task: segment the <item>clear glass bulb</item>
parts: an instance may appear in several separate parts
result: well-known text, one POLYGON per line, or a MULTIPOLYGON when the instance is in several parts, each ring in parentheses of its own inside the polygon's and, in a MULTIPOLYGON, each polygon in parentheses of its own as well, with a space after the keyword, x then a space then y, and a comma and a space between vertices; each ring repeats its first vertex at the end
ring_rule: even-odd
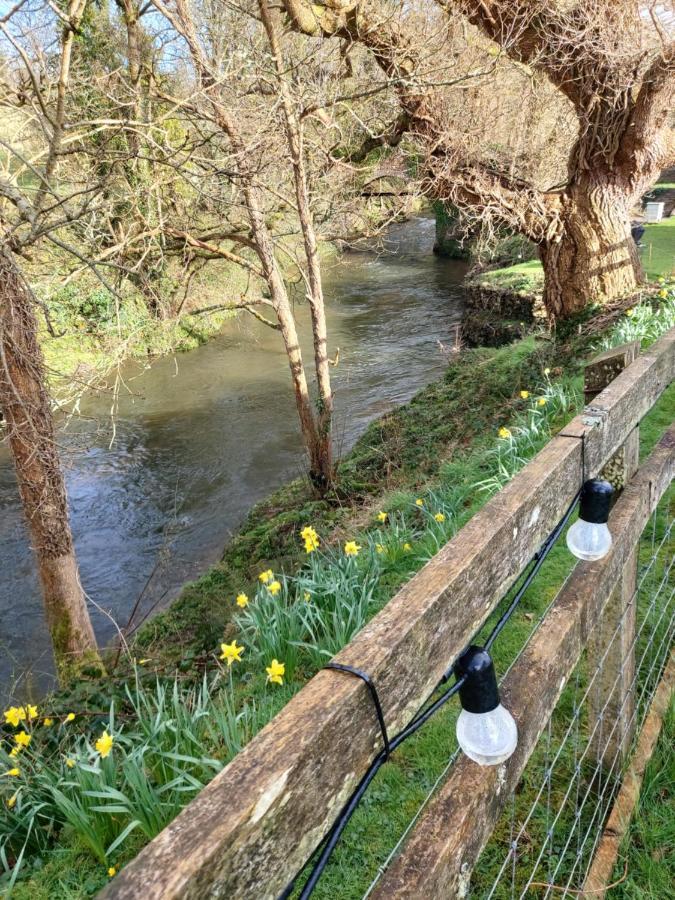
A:
POLYGON ((462 709, 457 721, 456 732, 459 744, 464 753, 475 762, 482 766, 497 765, 508 759, 513 753, 517 745, 517 726, 512 716, 500 703, 495 709, 486 713, 472 713, 462 709))
POLYGON ((579 518, 568 530, 566 539, 568 548, 576 558, 589 561, 601 559, 610 551, 612 540, 607 524, 601 523, 590 523, 579 518))

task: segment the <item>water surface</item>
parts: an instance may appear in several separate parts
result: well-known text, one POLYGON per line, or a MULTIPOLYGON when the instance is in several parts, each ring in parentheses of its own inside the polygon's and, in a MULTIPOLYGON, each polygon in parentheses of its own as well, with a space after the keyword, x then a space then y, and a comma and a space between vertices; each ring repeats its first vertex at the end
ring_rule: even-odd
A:
MULTIPOLYGON (((60 433, 76 550, 85 590, 102 611, 91 611, 100 642, 113 637, 113 619, 123 625, 142 591, 141 613, 174 597, 185 580, 193 579, 220 556, 225 543, 254 503, 305 469, 286 357, 278 333, 242 314, 206 345, 189 353, 154 361, 150 367, 134 362, 126 366, 117 415, 115 440, 111 447, 110 395, 101 393, 85 397, 81 405, 82 418, 60 433)), ((446 364, 437 342, 450 343, 461 316, 463 264, 440 260, 432 256, 433 220, 421 219, 393 228, 384 253, 349 253, 324 268, 330 355, 340 348, 339 365, 332 372, 336 406, 335 439, 337 452, 347 451, 369 422, 439 376, 446 364)), ((8 450, 0 444, 0 679, 6 690, 19 678, 19 691, 50 686, 52 661, 39 591, 8 450)), ((311 338, 306 307, 299 303, 297 310, 306 364, 311 367, 311 338)))

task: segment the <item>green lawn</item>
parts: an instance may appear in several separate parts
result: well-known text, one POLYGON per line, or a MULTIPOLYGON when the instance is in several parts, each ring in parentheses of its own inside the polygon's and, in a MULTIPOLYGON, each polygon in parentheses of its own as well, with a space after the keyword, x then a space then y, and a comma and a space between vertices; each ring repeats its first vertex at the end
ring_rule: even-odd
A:
POLYGON ((644 269, 649 279, 653 280, 661 276, 666 277, 675 274, 675 217, 671 217, 660 222, 646 226, 642 242, 642 249, 641 253, 644 269))

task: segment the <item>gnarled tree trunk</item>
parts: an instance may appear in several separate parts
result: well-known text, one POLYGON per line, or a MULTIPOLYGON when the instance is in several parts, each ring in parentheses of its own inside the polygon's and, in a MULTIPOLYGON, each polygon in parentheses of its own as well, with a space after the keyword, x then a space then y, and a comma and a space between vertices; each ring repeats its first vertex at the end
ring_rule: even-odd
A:
POLYGON ((0 247, 0 405, 5 419, 24 509, 38 564, 48 626, 50 631, 58 675, 62 683, 86 668, 102 671, 102 665, 79 577, 69 524, 65 486, 58 456, 49 400, 44 384, 44 366, 37 338, 37 327, 31 295, 8 249, 0 247))
POLYGON ((637 248, 631 234, 628 201, 629 193, 624 185, 610 183, 609 177, 605 182, 586 179, 568 189, 563 199, 561 218, 562 227, 556 239, 541 244, 539 249, 545 275, 544 302, 551 318, 565 318, 579 312, 590 303, 605 303, 634 293, 644 278, 637 248))

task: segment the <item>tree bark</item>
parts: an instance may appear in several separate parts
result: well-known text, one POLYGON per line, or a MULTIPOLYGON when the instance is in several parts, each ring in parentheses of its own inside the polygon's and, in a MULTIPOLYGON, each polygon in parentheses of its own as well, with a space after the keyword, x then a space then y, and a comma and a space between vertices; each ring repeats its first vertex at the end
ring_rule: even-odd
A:
POLYGON ((544 301, 547 310, 552 319, 565 318, 580 312, 590 303, 605 303, 634 293, 644 278, 636 244, 632 238, 626 188, 612 182, 608 177, 605 181, 585 179, 565 192, 562 205, 560 230, 553 240, 541 242, 539 248, 545 276, 544 301))
POLYGON ((49 400, 44 381, 44 365, 37 337, 37 324, 33 310, 32 297, 8 248, 0 248, 0 404, 5 420, 23 505, 37 560, 48 626, 51 636, 58 677, 62 684, 86 669, 103 670, 78 573, 68 515, 65 485, 58 455, 49 400))

